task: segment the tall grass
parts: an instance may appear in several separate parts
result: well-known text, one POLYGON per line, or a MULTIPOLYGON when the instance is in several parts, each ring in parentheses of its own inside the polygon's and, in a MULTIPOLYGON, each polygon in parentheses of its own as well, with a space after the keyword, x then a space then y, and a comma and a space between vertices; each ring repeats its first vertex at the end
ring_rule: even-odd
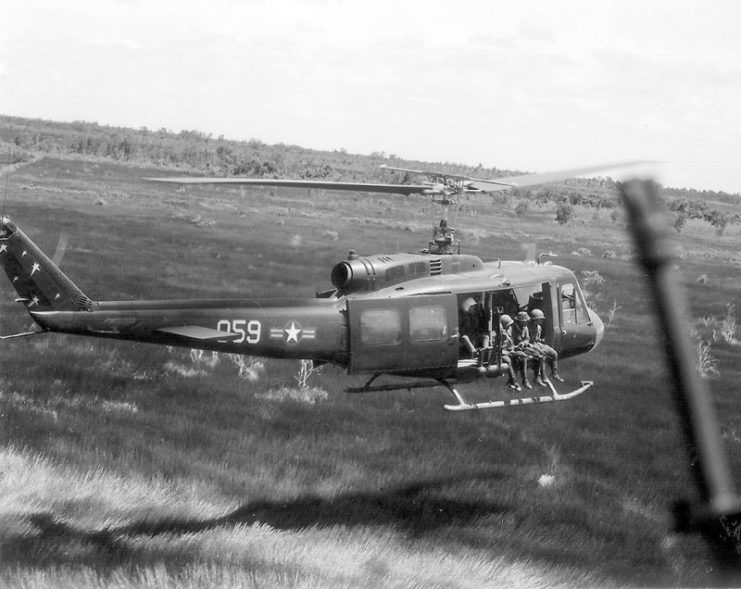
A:
MULTIPOLYGON (((515 212, 495 215, 486 199, 474 196, 477 213, 465 222, 480 241, 463 249, 490 258, 518 259, 528 235, 538 235, 540 249, 561 252, 558 263, 604 276, 603 293, 621 304, 620 329, 609 329, 598 352, 563 362, 560 370, 570 388, 582 380, 596 380, 593 390, 574 402, 508 411, 450 415, 441 409, 447 394, 440 388, 347 397, 342 390, 359 382, 330 366, 306 383, 327 393, 311 402, 275 392, 296 389, 296 362, 269 361, 255 380, 239 377, 240 367, 230 359, 147 345, 61 336, 39 336, 0 345, 0 518, 0 585, 135 586, 408 586, 707 585, 707 556, 693 540, 672 535, 668 507, 674 499, 693 494, 669 393, 649 296, 639 272, 623 259, 562 255, 577 249, 628 251, 627 237, 611 225, 580 224, 579 207, 567 228, 551 222, 552 213, 533 210, 515 222, 515 212)), ((364 253, 418 249, 427 236, 398 230, 397 225, 418 220, 417 201, 408 198, 406 208, 390 200, 394 224, 366 199, 316 193, 311 198, 312 218, 299 215, 309 200, 303 192, 195 191, 177 193, 139 181, 152 170, 49 159, 18 169, 18 183, 34 187, 9 198, 11 217, 44 248, 52 251, 62 227, 71 238, 63 270, 88 293, 107 298, 137 298, 274 296, 279 291, 306 297, 327 287, 329 268, 352 248, 364 253), (342 225, 355 216, 352 241, 326 239, 318 228, 342 225), (214 219, 215 227, 197 227, 172 216, 180 212, 214 219), (129 197, 107 198, 105 207, 91 205, 102 191, 129 197), (303 237, 299 247, 287 241, 293 234, 303 237)), ((686 263, 693 274, 708 273, 717 289, 689 284, 694 317, 716 316, 737 290, 741 267, 727 264, 739 245, 728 234, 720 245, 692 238, 686 263)), ((730 345, 714 346, 721 377, 710 382, 726 431, 741 431, 734 384, 741 375, 730 345)), ((0 286, 0 324, 3 334, 27 327, 28 319, 8 284, 0 286)), ((505 397, 501 381, 486 379, 462 389, 471 401, 505 397)), ((741 469, 741 445, 731 443, 731 464, 741 469)))

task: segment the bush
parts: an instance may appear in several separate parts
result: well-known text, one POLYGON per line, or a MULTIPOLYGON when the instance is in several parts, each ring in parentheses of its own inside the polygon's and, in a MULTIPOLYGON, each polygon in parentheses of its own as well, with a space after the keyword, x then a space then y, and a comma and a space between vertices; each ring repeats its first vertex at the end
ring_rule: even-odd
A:
POLYGON ((695 339, 716 343, 735 344, 737 341, 735 337, 736 329, 736 324, 735 305, 728 303, 725 316, 721 317, 716 316, 704 317, 697 320, 692 330, 692 334, 695 339))
POLYGON ((562 202, 557 205, 555 219, 559 224, 564 225, 568 223, 572 219, 574 210, 572 205, 567 202, 562 202))
POLYGON ((687 215, 683 213, 679 213, 676 217, 675 221, 673 225, 675 230, 679 233, 683 229, 686 224, 687 220, 687 215))
POLYGON ((516 215, 522 217, 528 213, 529 206, 529 202, 526 200, 520 200, 515 207, 515 211, 516 215))

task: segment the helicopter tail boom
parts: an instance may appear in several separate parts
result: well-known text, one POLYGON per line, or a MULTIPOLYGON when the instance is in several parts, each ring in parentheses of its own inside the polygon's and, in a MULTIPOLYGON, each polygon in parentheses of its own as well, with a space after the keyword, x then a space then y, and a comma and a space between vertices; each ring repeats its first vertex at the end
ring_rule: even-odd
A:
POLYGON ((11 282, 18 296, 16 301, 23 303, 29 312, 40 311, 92 311, 96 305, 39 249, 9 218, 5 217, 0 220, 0 263, 11 282))

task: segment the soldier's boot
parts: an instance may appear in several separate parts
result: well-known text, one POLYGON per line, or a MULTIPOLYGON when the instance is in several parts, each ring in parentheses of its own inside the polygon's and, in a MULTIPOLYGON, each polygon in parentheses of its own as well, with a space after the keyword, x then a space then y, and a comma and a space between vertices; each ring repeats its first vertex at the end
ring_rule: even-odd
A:
POLYGON ((521 377, 523 386, 527 389, 531 389, 532 387, 528 380, 527 371, 527 358, 523 358, 521 361, 521 377))
POLYGON ((545 379, 544 364, 541 358, 540 360, 535 360, 536 364, 533 374, 534 382, 539 386, 546 387, 545 379))
POLYGON ((564 379, 558 374, 557 362, 555 359, 552 364, 551 373, 551 378, 559 382, 563 383, 564 379))
POLYGON ((522 389, 520 385, 516 382, 512 381, 514 382, 507 384, 507 388, 514 390, 514 391, 519 393, 522 389))
POLYGON ((506 371, 507 377, 507 388, 511 389, 517 392, 521 391, 521 386, 517 383, 514 370, 510 364, 503 363, 502 366, 506 371))

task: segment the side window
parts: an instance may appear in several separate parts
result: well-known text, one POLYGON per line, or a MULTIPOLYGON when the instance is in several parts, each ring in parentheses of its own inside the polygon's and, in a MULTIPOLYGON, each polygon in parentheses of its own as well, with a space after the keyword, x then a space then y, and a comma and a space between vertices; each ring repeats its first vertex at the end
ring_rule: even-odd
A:
POLYGON ((360 321, 360 336, 361 344, 365 346, 394 345, 401 343, 401 319, 400 312, 395 309, 366 309, 361 312, 360 321))
POLYGON ((561 296, 560 300, 564 325, 583 323, 589 322, 589 319, 583 301, 581 294, 573 283, 562 284, 560 288, 561 296))
POLYGON ((565 325, 573 324, 577 323, 576 308, 576 298, 573 284, 565 284, 561 286, 561 304, 563 321, 565 325))
POLYGON ((409 330, 410 340, 414 342, 433 341, 438 341, 448 336, 447 320, 445 308, 441 305, 425 305, 410 308, 409 313, 409 330))

